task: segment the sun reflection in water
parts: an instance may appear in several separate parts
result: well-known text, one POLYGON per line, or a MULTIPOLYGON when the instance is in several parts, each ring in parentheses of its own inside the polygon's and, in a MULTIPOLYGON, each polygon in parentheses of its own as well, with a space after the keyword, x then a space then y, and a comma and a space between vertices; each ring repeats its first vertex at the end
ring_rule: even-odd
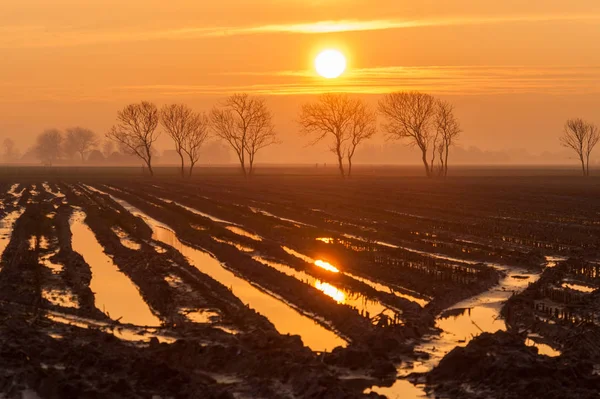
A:
POLYGON ((321 268, 331 272, 338 273, 339 271, 339 269, 338 269, 329 263, 322 260, 317 260, 313 263, 317 266, 321 268))
POLYGON ((332 298, 339 304, 345 304, 346 295, 341 291, 335 287, 330 284, 322 282, 319 280, 315 280, 315 286, 316 288, 332 298))
POLYGON ((328 237, 320 237, 315 239, 318 241, 319 241, 323 242, 327 244, 331 244, 334 243, 334 238, 328 237))

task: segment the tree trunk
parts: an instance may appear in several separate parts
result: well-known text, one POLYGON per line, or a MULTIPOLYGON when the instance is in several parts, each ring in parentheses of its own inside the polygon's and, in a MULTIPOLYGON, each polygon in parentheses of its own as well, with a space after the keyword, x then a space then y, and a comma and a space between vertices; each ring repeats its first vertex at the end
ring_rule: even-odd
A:
POLYGON ((350 178, 352 173, 352 156, 349 155, 348 158, 348 166, 347 177, 350 178))
POLYGON ((586 159, 586 176, 590 176, 589 169, 589 154, 587 154, 586 159))
POLYGON ((245 165, 244 149, 242 149, 241 153, 238 153, 238 157, 240 164, 243 176, 245 178, 247 177, 247 173, 245 165))
POLYGON ((421 149, 422 151, 422 161, 424 165, 426 174, 427 177, 431 177, 431 175, 428 162, 426 156, 426 149, 421 149))
POLYGON ((195 162, 194 161, 190 161, 190 165, 189 169, 188 178, 191 178, 192 176, 193 169, 195 165, 195 162))
POLYGON ((445 152, 444 173, 444 177, 447 177, 448 167, 448 159, 449 147, 450 146, 446 145, 445 152))
POLYGON ((184 157, 182 153, 183 152, 178 152, 179 155, 181 160, 181 176, 182 178, 185 177, 184 168, 184 157))
POLYGON ((344 169, 343 160, 342 154, 341 154, 339 150, 338 151, 338 160, 339 168, 341 175, 342 179, 344 179, 346 177, 344 169))
POLYGON ((152 176, 153 178, 154 174, 151 163, 151 158, 148 158, 147 164, 151 178, 152 176))
POLYGON ((584 159, 582 154, 580 157, 580 158, 582 169, 583 176, 586 176, 586 171, 584 159))

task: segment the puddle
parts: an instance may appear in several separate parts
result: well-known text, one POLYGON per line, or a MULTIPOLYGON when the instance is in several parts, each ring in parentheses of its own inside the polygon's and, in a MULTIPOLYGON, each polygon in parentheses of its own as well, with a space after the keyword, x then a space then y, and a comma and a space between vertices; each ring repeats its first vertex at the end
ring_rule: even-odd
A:
POLYGON ((119 238, 122 245, 127 248, 134 250, 140 250, 142 245, 138 243, 133 240, 122 228, 115 226, 114 225, 111 229, 119 238))
POLYGON ((197 323, 211 324, 219 320, 221 317, 219 313, 215 311, 209 310, 202 310, 194 309, 184 308, 180 309, 179 313, 187 317, 189 321, 197 323))
POLYGON ((407 380, 399 379, 390 387, 373 387, 364 391, 364 394, 368 394, 374 392, 380 395, 385 395, 389 399, 420 399, 432 397, 425 393, 424 386, 415 386, 407 380))
POLYGON ((557 256, 545 256, 546 263, 546 267, 551 268, 556 266, 558 262, 564 261, 567 260, 567 257, 557 256))
POLYGON ((41 236, 40 239, 39 244, 39 248, 45 250, 47 250, 49 247, 49 243, 48 239, 44 236, 41 236))
POLYGON ((153 231, 153 238, 166 244, 178 250, 188 259, 189 263, 227 287, 244 303, 248 305, 269 319, 281 334, 294 334, 300 335, 305 345, 316 351, 329 351, 338 346, 346 346, 347 342, 331 331, 320 325, 310 318, 300 313, 289 305, 274 296, 268 294, 228 270, 216 259, 209 254, 187 245, 183 244, 169 227, 151 218, 126 202, 115 197, 110 197, 134 215, 143 218, 153 231))
POLYGON ((90 287, 95 296, 95 306, 113 319, 126 323, 149 326, 157 326, 161 324, 159 319, 152 313, 149 307, 143 299, 134 283, 124 274, 120 271, 111 258, 104 251, 92 230, 84 223, 85 215, 84 211, 76 210, 71 217, 70 224, 71 225, 73 250, 79 253, 90 267, 92 272, 90 287))
MULTIPOLYGON (((372 281, 366 278, 361 277, 345 272, 342 273, 356 280, 368 285, 378 291, 386 293, 391 293, 398 297, 400 297, 409 300, 418 304, 422 307, 426 306, 431 301, 402 292, 400 289, 393 289, 392 287, 372 281)), ((329 271, 336 273, 340 272, 339 269, 329 263, 322 260, 316 260, 310 257, 300 253, 290 248, 283 246, 282 249, 288 253, 301 259, 308 263, 310 263, 329 271)), ((409 292, 410 290, 402 289, 409 292)))
POLYGON ((339 270, 335 267, 329 263, 325 261, 321 260, 316 260, 313 264, 325 270, 335 273, 339 273, 339 270))
MULTIPOLYGON (((0 261, 3 254, 10 241, 12 234, 13 228, 16 221, 23 213, 25 209, 21 209, 8 213, 0 222, 0 261)), ((0 270, 3 268, 0 262, 0 270)))
POLYGON ((40 264, 50 269, 53 273, 54 274, 58 274, 62 272, 64 268, 64 266, 60 264, 52 262, 50 259, 51 258, 59 251, 53 251, 53 252, 40 256, 39 259, 40 264))
POLYGON ((238 235, 248 237, 256 241, 262 241, 262 237, 259 236, 255 234, 248 232, 248 231, 238 227, 232 226, 227 226, 226 229, 238 235))
POLYGON ((29 250, 34 251, 36 250, 37 242, 38 242, 36 236, 31 236, 28 241, 29 245, 29 250))
POLYGON ((78 298, 69 290, 47 290, 45 289, 41 291, 42 297, 52 304, 56 306, 64 307, 69 308, 79 308, 78 298))
POLYGON ((77 317, 55 312, 49 312, 46 316, 48 319, 54 322, 68 325, 72 325, 84 329, 93 328, 98 329, 106 333, 109 333, 122 340, 129 341, 146 341, 152 338, 157 338, 162 343, 172 343, 176 341, 176 338, 164 335, 158 333, 159 329, 147 328, 136 328, 119 325, 115 326, 107 323, 100 322, 95 320, 77 317))
POLYGON ((561 285, 562 288, 566 288, 577 291, 585 293, 590 293, 595 291, 599 288, 587 285, 582 284, 582 283, 567 279, 564 279, 561 285))
POLYGON ((382 313, 390 317, 394 320, 401 312, 387 306, 376 300, 368 298, 362 294, 348 290, 339 288, 329 283, 320 280, 306 273, 283 264, 262 258, 254 255, 253 259, 259 262, 269 266, 285 274, 314 287, 321 292, 335 300, 339 304, 345 304, 354 307, 362 314, 368 314, 371 318, 382 313))
POLYGON ((316 226, 312 225, 292 219, 281 217, 278 216, 271 213, 258 208, 252 207, 249 208, 255 213, 259 213, 263 215, 275 218, 281 221, 283 221, 291 223, 297 226, 298 227, 303 226, 314 227, 316 226))
POLYGON ((65 196, 60 190, 56 192, 53 192, 47 182, 43 182, 42 185, 45 191, 55 197, 60 198, 64 198, 65 196))
POLYGON ((435 253, 418 250, 389 243, 380 241, 372 241, 363 237, 353 235, 345 234, 343 236, 350 239, 355 239, 367 243, 371 242, 376 244, 382 246, 395 249, 399 249, 429 257, 437 259, 444 260, 452 262, 464 263, 473 265, 481 263, 481 262, 469 260, 447 256, 439 253, 435 253))
POLYGON ((23 191, 21 193, 17 193, 17 191, 16 191, 19 186, 18 182, 14 184, 13 183, 7 192, 9 194, 16 197, 20 197, 22 195, 23 191))
POLYGON ((178 202, 163 198, 158 197, 154 197, 164 202, 169 203, 176 205, 193 213, 204 217, 209 219, 214 222, 219 223, 234 225, 238 226, 238 224, 218 218, 209 214, 200 211, 194 208, 186 206, 178 202))
POLYGON ((449 351, 458 346, 464 347, 476 336, 484 332, 493 333, 500 330, 504 331, 506 327, 504 320, 500 317, 500 312, 505 301, 509 299, 512 295, 520 292, 539 278, 539 274, 533 274, 525 270, 513 269, 502 269, 507 271, 506 277, 502 278, 499 284, 484 293, 460 302, 443 312, 437 319, 436 326, 442 330, 441 334, 419 345, 415 349, 429 354, 431 358, 423 362, 416 362, 412 370, 403 370, 404 375, 413 371, 420 372, 430 371, 449 351), (521 276, 515 279, 514 276, 521 276))
MULTIPOLYGON (((504 302, 512 295, 521 291, 539 278, 539 274, 532 274, 525 270, 513 269, 495 266, 507 272, 505 276, 497 286, 479 295, 465 300, 446 310, 437 318, 436 326, 444 331, 438 336, 430 337, 415 347, 415 351, 425 352, 430 356, 428 360, 418 361, 398 369, 398 375, 406 376, 413 372, 422 373, 431 371, 445 355, 457 346, 465 347, 471 339, 483 332, 493 333, 497 331, 506 329, 505 321, 499 315, 504 302), (521 278, 512 278, 515 276, 521 276, 521 278)), ((429 398, 422 387, 412 385, 409 381, 399 379, 390 387, 373 387, 372 390, 380 394, 384 394, 390 398, 429 398)), ((550 352, 545 346, 541 348, 545 351, 550 352)))
POLYGON ((251 253, 256 251, 252 248, 244 245, 229 241, 220 239, 216 237, 213 236, 212 239, 217 242, 227 244, 233 246, 239 250, 243 252, 251 253))
POLYGON ((544 355, 550 357, 556 357, 561 355, 561 352, 553 348, 549 345, 539 342, 537 342, 535 338, 539 338, 539 336, 535 334, 530 334, 524 343, 528 346, 537 347, 539 355, 544 355))
POLYGON ((328 244, 333 244, 335 241, 335 239, 331 237, 320 237, 315 239, 317 240, 315 241, 320 241, 325 243, 328 244))

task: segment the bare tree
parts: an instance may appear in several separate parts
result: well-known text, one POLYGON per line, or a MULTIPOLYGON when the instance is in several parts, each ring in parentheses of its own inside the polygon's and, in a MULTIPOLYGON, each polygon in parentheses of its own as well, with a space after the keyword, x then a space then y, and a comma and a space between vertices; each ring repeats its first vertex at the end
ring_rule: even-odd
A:
POLYGON ((64 147, 65 153, 70 156, 77 154, 80 156, 82 162, 85 161, 87 154, 98 145, 98 139, 96 133, 88 129, 80 127, 76 127, 67 129, 64 147))
MULTIPOLYGON (((448 172, 448 160, 450 147, 455 144, 458 137, 462 131, 458 120, 454 114, 454 107, 449 102, 438 100, 436 105, 435 122, 436 134, 434 139, 433 152, 435 155, 436 147, 439 155, 440 168, 438 173, 442 176, 446 177, 448 172)), ((431 168, 433 168, 433 164, 432 162, 431 168)))
POLYGON ((200 158, 202 146, 209 136, 210 121, 208 117, 205 113, 195 113, 189 125, 189 131, 184 141, 183 150, 187 155, 190 163, 188 177, 192 177, 193 168, 200 158))
POLYGON ((115 149, 115 145, 113 141, 109 140, 105 140, 102 147, 102 153, 105 158, 108 158, 114 153, 115 149))
POLYGON ((330 149, 337 157, 341 177, 351 176, 352 168, 352 159, 359 144, 374 135, 376 130, 376 114, 361 100, 351 98, 345 94, 326 93, 320 96, 316 102, 304 104, 300 110, 299 123, 303 133, 307 135, 314 135, 315 137, 311 144, 316 144, 330 135, 333 140, 330 149), (344 159, 348 160, 348 169, 347 174, 344 165, 344 159))
POLYGON ((427 160, 427 152, 434 139, 434 120, 436 112, 436 102, 434 97, 430 95, 418 92, 396 92, 385 95, 383 99, 379 101, 379 112, 385 117, 387 121, 383 126, 387 134, 388 139, 393 139, 400 140, 406 138, 410 139, 409 145, 416 146, 421 150, 422 156, 422 160, 427 177, 432 177, 432 172, 430 166, 427 160))
POLYGON ((19 150, 16 147, 15 141, 10 138, 6 138, 3 142, 2 144, 3 150, 3 158, 5 162, 13 162, 19 158, 20 154, 19 150))
POLYGON ((164 129, 174 142, 175 146, 175 150, 179 155, 181 164, 180 171, 182 177, 185 177, 184 160, 184 152, 183 150, 184 142, 188 134, 188 131, 193 114, 193 111, 188 106, 181 104, 173 104, 163 106, 160 112, 160 122, 164 129))
POLYGON ((256 107, 255 114, 255 123, 247 136, 246 150, 248 157, 248 173, 251 177, 254 172, 254 163, 256 155, 260 150, 269 146, 280 143, 277 139, 277 137, 274 126, 272 122, 272 114, 266 106, 267 105, 263 103, 256 107))
POLYGON ((574 118, 568 120, 565 124, 563 135, 559 139, 562 146, 574 150, 577 154, 581 163, 582 171, 583 176, 589 176, 589 158, 593 149, 600 139, 600 133, 597 126, 580 118, 574 118))
POLYGON ((191 177, 193 167, 198 160, 200 155, 200 147, 208 136, 208 128, 209 124, 206 115, 197 113, 187 106, 182 104, 173 104, 164 106, 161 110, 160 117, 161 123, 166 132, 173 140, 175 145, 175 149, 179 156, 181 161, 181 176, 185 177, 185 166, 184 155, 188 156, 190 163, 190 169, 188 175, 191 177))
POLYGON ((272 115, 268 109, 264 100, 244 94, 235 94, 230 97, 219 107, 215 107, 211 112, 210 117, 212 128, 216 136, 229 144, 235 151, 243 173, 245 177, 253 173, 254 162, 257 152, 261 149, 276 143, 272 115), (249 158, 250 165, 248 170, 246 164, 246 158, 249 158))
POLYGON ((131 104, 119 111, 117 115, 117 124, 110 129, 106 136, 120 145, 128 154, 136 156, 143 160, 148 168, 150 175, 154 175, 152 167, 153 144, 158 138, 160 133, 156 131, 159 120, 159 112, 155 104, 144 101, 138 104, 131 104))
POLYGON ((56 129, 48 129, 41 133, 36 139, 35 152, 38 158, 44 165, 51 166, 53 165, 55 161, 59 159, 62 153, 63 133, 56 129))

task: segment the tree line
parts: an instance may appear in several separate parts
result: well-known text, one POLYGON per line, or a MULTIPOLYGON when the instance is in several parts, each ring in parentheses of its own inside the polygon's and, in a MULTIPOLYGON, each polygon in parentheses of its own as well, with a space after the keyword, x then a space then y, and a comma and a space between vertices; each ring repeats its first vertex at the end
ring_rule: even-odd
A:
MULTIPOLYGON (((301 133, 310 139, 311 145, 328 140, 330 150, 335 155, 341 178, 352 177, 352 161, 358 147, 378 132, 378 117, 384 119, 380 127, 387 140, 398 140, 419 150, 426 177, 447 177, 450 149, 456 143, 462 131, 452 104, 425 93, 411 91, 390 93, 383 96, 375 109, 363 100, 347 94, 327 93, 301 106, 297 120, 301 133)), ((116 145, 121 152, 139 158, 153 176, 154 144, 163 131, 171 138, 180 160, 181 177, 191 177, 194 167, 200 159, 202 147, 209 137, 217 138, 230 147, 236 155, 243 177, 254 175, 256 157, 263 148, 280 143, 273 121, 273 115, 264 99, 243 93, 230 96, 207 112, 197 112, 185 104, 168 104, 159 109, 154 103, 144 101, 126 106, 117 112, 116 122, 106 134, 105 153, 116 145)), ((44 164, 51 165, 63 154, 70 158, 79 157, 82 161, 99 143, 97 135, 89 129, 74 127, 62 132, 55 129, 46 130, 38 136, 35 148, 38 157, 44 164)), ((580 159, 584 177, 589 175, 589 161, 591 152, 600 139, 600 132, 595 125, 580 119, 569 119, 560 140, 562 145, 575 151, 580 159)), ((5 152, 14 151, 14 143, 4 141, 5 152)))

